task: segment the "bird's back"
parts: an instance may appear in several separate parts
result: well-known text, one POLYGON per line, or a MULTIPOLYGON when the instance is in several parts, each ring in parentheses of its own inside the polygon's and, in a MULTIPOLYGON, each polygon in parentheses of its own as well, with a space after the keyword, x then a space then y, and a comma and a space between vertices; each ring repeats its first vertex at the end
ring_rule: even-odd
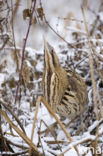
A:
POLYGON ((87 88, 85 83, 82 77, 77 73, 73 70, 69 68, 65 68, 65 70, 67 74, 68 79, 68 83, 67 87, 64 91, 64 93, 61 99, 61 101, 59 105, 58 103, 57 112, 57 114, 58 112, 60 116, 64 116, 66 117, 73 118, 83 113, 85 110, 87 103, 88 99, 87 88))

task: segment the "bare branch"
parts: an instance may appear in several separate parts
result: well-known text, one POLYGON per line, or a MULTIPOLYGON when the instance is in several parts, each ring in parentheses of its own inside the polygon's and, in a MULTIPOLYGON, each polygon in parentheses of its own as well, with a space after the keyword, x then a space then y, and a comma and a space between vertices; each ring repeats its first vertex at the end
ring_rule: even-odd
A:
POLYGON ((36 0, 34 0, 34 3, 32 8, 31 17, 30 17, 28 29, 25 37, 24 42, 22 53, 21 63, 21 67, 19 73, 19 78, 17 86, 15 99, 15 103, 16 105, 18 94, 18 92, 20 85, 22 77, 23 64, 24 62, 25 50, 27 42, 28 37, 32 23, 33 14, 36 6, 36 0))

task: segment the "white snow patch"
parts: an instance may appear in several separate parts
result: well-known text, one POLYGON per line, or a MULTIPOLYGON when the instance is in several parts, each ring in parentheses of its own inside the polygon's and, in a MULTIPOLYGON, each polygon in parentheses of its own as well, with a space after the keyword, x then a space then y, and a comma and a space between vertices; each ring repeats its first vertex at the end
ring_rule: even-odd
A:
POLYGON ((5 74, 0 73, 0 88, 2 88, 2 86, 1 86, 5 79, 5 74))

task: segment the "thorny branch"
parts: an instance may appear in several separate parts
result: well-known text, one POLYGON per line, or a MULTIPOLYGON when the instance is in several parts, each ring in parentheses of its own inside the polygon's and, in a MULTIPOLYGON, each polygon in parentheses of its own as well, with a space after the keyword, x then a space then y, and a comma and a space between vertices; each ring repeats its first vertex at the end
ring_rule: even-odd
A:
POLYGON ((26 35, 26 38, 25 36, 24 41, 22 53, 21 63, 21 67, 19 73, 19 78, 17 86, 15 99, 15 103, 16 105, 18 95, 18 91, 20 86, 22 75, 23 65, 24 61, 25 57, 24 59, 25 54, 25 50, 28 37, 32 23, 33 14, 35 9, 36 4, 36 0, 34 0, 34 4, 32 8, 31 15, 28 28, 26 35))

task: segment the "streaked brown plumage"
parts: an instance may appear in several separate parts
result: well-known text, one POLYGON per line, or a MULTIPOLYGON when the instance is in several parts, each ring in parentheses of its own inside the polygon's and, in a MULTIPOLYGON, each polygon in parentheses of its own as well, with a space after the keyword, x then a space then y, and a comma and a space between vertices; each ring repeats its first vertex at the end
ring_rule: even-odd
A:
POLYGON ((74 71, 68 68, 63 68, 60 63, 58 58, 53 48, 44 40, 44 67, 42 84, 43 88, 43 94, 48 103, 56 113, 58 113, 60 116, 68 118, 74 118, 77 116, 82 114, 85 110, 88 98, 87 92, 87 88, 84 81, 80 75, 74 71))

